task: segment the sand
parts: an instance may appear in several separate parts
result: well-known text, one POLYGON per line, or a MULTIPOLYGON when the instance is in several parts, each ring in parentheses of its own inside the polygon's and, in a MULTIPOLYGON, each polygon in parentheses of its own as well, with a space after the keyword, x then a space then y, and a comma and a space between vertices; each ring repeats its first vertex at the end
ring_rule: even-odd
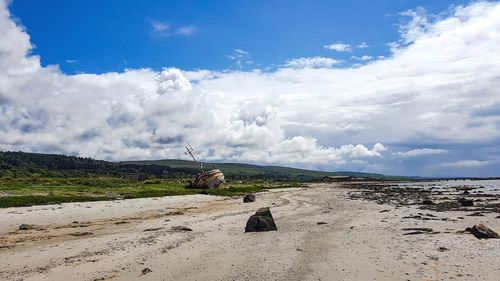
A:
POLYGON ((417 206, 401 206, 381 205, 365 200, 351 200, 347 194, 351 190, 340 188, 334 184, 316 184, 306 188, 282 189, 257 194, 257 202, 244 204, 241 197, 220 197, 197 195, 84 203, 72 203, 57 205, 0 209, 0 280, 263 280, 499 280, 500 272, 498 262, 500 254, 500 239, 479 240, 469 234, 456 232, 478 223, 484 223, 496 231, 500 231, 500 221, 493 212, 481 217, 468 217, 462 212, 443 212, 423 211, 435 218, 428 221, 404 218, 422 212, 417 206), (270 207, 279 231, 255 233, 243 233, 247 219, 260 207, 270 207), (433 228, 433 234, 404 235, 410 232, 402 229, 413 227, 433 228), (36 225, 34 229, 19 231, 21 223, 36 225), (173 226, 187 226, 193 231, 174 231, 173 226))

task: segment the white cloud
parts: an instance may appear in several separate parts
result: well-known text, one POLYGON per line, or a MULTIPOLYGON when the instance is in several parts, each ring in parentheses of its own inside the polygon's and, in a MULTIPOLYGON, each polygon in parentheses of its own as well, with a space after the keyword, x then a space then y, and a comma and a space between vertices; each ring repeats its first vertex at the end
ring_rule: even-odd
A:
POLYGON ((192 89, 190 82, 184 76, 179 69, 173 68, 165 68, 158 76, 156 80, 158 84, 156 92, 161 95, 177 91, 187 91, 192 89))
POLYGON ((356 46, 356 48, 358 48, 362 49, 370 47, 366 42, 362 42, 362 43, 356 46))
POLYGON ((492 164, 494 162, 492 161, 486 160, 480 161, 482 160, 462 160, 464 161, 451 162, 447 163, 443 163, 439 165, 440 167, 453 168, 474 168, 487 166, 492 164))
POLYGON ((75 63, 79 61, 72 59, 68 59, 64 61, 67 63, 75 63))
POLYGON ((180 35, 191 35, 197 31, 197 30, 196 26, 182 26, 176 30, 176 33, 180 35))
POLYGON ((155 20, 150 20, 151 26, 154 32, 158 33, 162 33, 167 31, 170 29, 170 25, 167 24, 167 23, 155 20))
POLYGON ((404 152, 400 152, 394 153, 396 155, 404 158, 415 157, 426 156, 430 155, 443 154, 448 153, 448 151, 443 149, 434 149, 426 148, 423 148, 419 149, 415 149, 404 152))
POLYGON ((241 49, 234 49, 232 54, 230 55, 226 55, 226 57, 233 61, 235 61, 234 62, 238 68, 243 69, 244 65, 250 65, 255 63, 253 61, 248 58, 250 58, 250 54, 248 51, 241 49))
POLYGON ((249 55, 249 52, 245 50, 239 49, 234 49, 234 52, 241 55, 249 55))
POLYGON ((364 55, 360 57, 356 56, 355 56, 350 57, 357 60, 366 61, 373 59, 373 57, 368 55, 364 55))
POLYGON ((163 21, 160 21, 152 19, 153 20, 149 20, 153 32, 152 34, 153 36, 168 37, 175 35, 184 36, 188 36, 193 34, 197 31, 197 27, 193 25, 187 25, 178 27, 172 26, 163 21))
MULTIPOLYGON (((5 2, 0 1, 0 124, 0 150, 17 150, 64 153, 118 160, 133 158, 184 158, 182 138, 188 138, 204 160, 249 161, 335 170, 347 167, 375 167, 392 156, 381 143, 397 146, 438 146, 448 150, 447 144, 462 145, 465 149, 453 148, 454 161, 462 166, 492 165, 496 163, 482 160, 493 151, 500 138, 499 117, 495 110, 481 111, 500 99, 500 70, 497 63, 500 59, 500 3, 480 2, 454 8, 448 17, 435 20, 424 20, 425 14, 418 14, 418 25, 413 22, 402 28, 401 42, 394 46, 394 54, 356 68, 331 68, 339 62, 330 58, 315 57, 292 60, 272 72, 233 70, 221 72, 205 70, 187 72, 169 67, 160 72, 149 69, 133 69, 118 73, 68 75, 63 73, 55 66, 41 67, 39 57, 31 55, 29 35, 11 20, 5 2), (477 160, 471 159, 469 155, 478 155, 477 160)), ((234 50, 231 55, 242 65, 250 59, 248 53, 234 50)), ((449 164, 441 168, 452 171, 454 166, 449 164)))
POLYGON ((341 61, 330 58, 324 57, 307 57, 303 58, 299 58, 288 60, 285 65, 285 66, 295 68, 330 68, 337 64, 341 63, 341 61))
POLYGON ((347 44, 339 43, 333 43, 335 44, 325 45, 324 48, 331 50, 333 50, 339 52, 347 52, 351 51, 351 46, 347 44))

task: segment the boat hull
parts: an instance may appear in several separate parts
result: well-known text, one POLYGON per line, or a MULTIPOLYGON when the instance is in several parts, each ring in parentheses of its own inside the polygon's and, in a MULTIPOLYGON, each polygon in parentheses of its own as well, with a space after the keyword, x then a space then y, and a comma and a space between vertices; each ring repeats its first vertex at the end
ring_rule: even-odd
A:
POLYGON ((219 169, 215 169, 200 174, 198 175, 193 183, 193 187, 195 188, 206 189, 210 189, 219 188, 220 184, 224 182, 225 178, 224 179, 224 175, 219 169))

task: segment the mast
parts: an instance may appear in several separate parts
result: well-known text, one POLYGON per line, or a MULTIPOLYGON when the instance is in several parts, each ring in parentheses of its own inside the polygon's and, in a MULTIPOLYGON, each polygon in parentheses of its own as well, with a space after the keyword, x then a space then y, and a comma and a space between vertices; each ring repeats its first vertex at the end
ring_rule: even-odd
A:
POLYGON ((203 163, 197 160, 197 158, 193 155, 194 150, 191 146, 186 139, 186 145, 185 147, 187 151, 183 154, 188 155, 190 155, 195 162, 197 164, 198 164, 200 169, 202 173, 204 172, 203 169, 203 163))

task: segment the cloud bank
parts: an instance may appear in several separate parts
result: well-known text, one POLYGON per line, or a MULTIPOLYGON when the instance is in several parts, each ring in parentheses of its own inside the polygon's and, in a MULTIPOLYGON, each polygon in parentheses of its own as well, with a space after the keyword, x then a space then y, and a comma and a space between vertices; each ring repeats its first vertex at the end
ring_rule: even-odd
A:
POLYGON ((320 57, 291 59, 274 71, 185 71, 167 66, 161 72, 150 69, 131 69, 118 73, 66 75, 55 66, 42 67, 38 56, 31 54, 33 48, 28 33, 12 20, 5 1, 0 2, 0 149, 73 154, 111 160, 138 159, 183 158, 183 140, 188 139, 202 159, 214 161, 238 161, 335 170, 353 170, 390 173, 432 175, 436 173, 464 175, 498 171, 498 153, 500 134, 500 67, 500 3, 481 2, 453 8, 446 17, 428 17, 423 11, 407 12, 408 24, 401 26, 401 40, 392 45, 392 55, 354 68, 333 68, 336 62, 320 57), (424 156, 431 156, 438 164, 429 169, 424 156), (449 153, 431 153, 420 148, 429 146, 449 153), (417 153, 423 157, 400 157, 417 153), (409 161, 418 158, 419 163, 409 161))

